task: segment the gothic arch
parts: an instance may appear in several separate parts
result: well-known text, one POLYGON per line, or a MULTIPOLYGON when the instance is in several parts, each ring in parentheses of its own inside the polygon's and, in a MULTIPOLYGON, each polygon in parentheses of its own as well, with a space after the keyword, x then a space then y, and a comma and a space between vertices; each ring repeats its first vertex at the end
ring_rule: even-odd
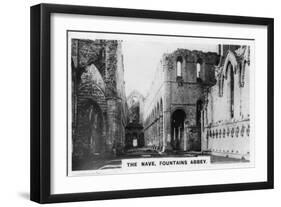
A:
POLYGON ((233 52, 229 51, 228 52, 226 58, 224 62, 223 70, 223 74, 226 80, 227 78, 227 71, 229 63, 231 63, 231 64, 233 68, 235 73, 236 73, 236 71, 238 67, 238 63, 236 58, 233 52))
POLYGON ((186 115, 188 113, 186 112, 184 107, 180 106, 178 106, 174 107, 171 111, 171 115, 172 114, 176 111, 178 110, 182 110, 186 115))
POLYGON ((105 90, 105 84, 101 74, 97 67, 96 67, 93 63, 87 66, 86 65, 85 71, 81 76, 81 84, 85 83, 90 82, 96 85, 104 92, 105 90))

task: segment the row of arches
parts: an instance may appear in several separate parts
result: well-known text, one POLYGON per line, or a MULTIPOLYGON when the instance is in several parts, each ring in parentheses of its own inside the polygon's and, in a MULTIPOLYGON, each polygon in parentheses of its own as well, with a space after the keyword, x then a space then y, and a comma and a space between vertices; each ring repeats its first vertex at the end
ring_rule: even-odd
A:
POLYGON ((230 138, 237 137, 249 137, 250 135, 250 127, 249 123, 246 127, 246 125, 244 125, 233 127, 229 127, 217 129, 212 130, 208 130, 206 135, 208 139, 209 138, 213 138, 214 139, 219 138, 223 138, 232 137, 230 138))
POLYGON ((156 146, 160 148, 163 146, 163 101, 161 97, 156 103, 152 109, 145 122, 145 140, 147 140, 147 145, 156 146))
POLYGON ((161 97, 160 100, 156 102, 156 104, 152 109, 149 115, 148 116, 147 121, 147 125, 151 124, 149 123, 151 122, 163 115, 163 102, 161 97))

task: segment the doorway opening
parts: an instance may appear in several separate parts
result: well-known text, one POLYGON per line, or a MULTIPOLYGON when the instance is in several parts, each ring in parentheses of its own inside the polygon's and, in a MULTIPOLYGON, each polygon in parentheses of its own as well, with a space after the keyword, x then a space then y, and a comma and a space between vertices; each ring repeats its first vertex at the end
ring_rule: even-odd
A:
POLYGON ((180 149, 180 145, 182 138, 183 140, 184 134, 184 121, 186 117, 186 115, 184 111, 180 109, 177 109, 177 110, 173 112, 171 122, 171 144, 174 150, 178 150, 180 149))

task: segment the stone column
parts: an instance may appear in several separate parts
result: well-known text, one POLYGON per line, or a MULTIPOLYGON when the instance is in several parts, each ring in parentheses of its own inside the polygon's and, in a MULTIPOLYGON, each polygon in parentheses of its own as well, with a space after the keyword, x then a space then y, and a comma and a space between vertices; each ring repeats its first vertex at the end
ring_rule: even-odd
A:
POLYGON ((209 142, 207 135, 208 130, 207 130, 206 126, 208 123, 208 110, 207 112, 208 106, 208 91, 206 88, 204 91, 204 98, 205 98, 204 100, 203 109, 205 113, 203 113, 204 117, 202 115, 201 118, 202 118, 201 125, 202 127, 201 132, 202 130, 201 139, 201 151, 208 150, 208 140, 209 142), (204 124, 203 122, 204 120, 204 124))
POLYGON ((163 123, 164 131, 163 129, 164 134, 164 138, 163 143, 164 149, 171 149, 171 126, 170 119, 171 115, 170 111, 166 111, 165 113, 164 111, 164 121, 163 119, 164 125, 163 123))
POLYGON ((106 139, 106 150, 107 152, 111 152, 116 141, 117 141, 116 139, 118 136, 118 127, 119 129, 118 123, 121 120, 118 120, 118 107, 117 100, 114 98, 110 98, 108 99, 107 100, 107 115, 108 129, 108 133, 106 139))
POLYGON ((159 120, 160 128, 159 126, 160 130, 160 135, 159 140, 160 138, 160 147, 163 147, 163 133, 164 135, 163 130, 163 116, 161 113, 160 118, 160 122, 159 120))
POLYGON ((186 129, 184 126, 183 140, 183 150, 186 151, 187 151, 187 134, 186 129))

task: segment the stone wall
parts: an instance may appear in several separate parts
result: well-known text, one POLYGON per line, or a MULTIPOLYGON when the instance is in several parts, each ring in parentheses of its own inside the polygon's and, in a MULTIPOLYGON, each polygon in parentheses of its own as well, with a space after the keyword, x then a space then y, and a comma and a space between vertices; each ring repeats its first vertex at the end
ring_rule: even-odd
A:
POLYGON ((215 53, 204 53, 201 51, 192 51, 185 49, 179 49, 169 54, 164 54, 156 71, 155 78, 152 84, 148 95, 145 99, 144 117, 145 121, 144 127, 145 133, 145 141, 146 145, 153 145, 164 150, 174 149, 175 150, 200 150, 201 148, 200 126, 198 126, 196 122, 197 112, 197 102, 204 99, 204 89, 215 83, 215 74, 214 67, 220 57, 215 53), (181 63, 181 72, 178 76, 178 59, 181 63), (197 70, 197 63, 200 63, 200 74, 197 70))
POLYGON ((104 155, 114 153, 119 150, 124 146, 125 134, 125 129, 127 118, 127 110, 124 79, 124 72, 121 41, 111 40, 92 40, 72 39, 72 46, 71 50, 72 58, 72 124, 73 156, 88 156, 94 154, 104 155))
POLYGON ((125 139, 126 150, 128 150, 135 147, 139 148, 144 146, 144 142, 143 123, 143 103, 144 99, 143 95, 138 92, 139 91, 133 90, 127 98, 128 112, 128 123, 125 129, 126 136, 125 139))
POLYGON ((144 125, 144 129, 145 145, 148 146, 154 146, 160 149, 163 147, 163 109, 164 87, 164 73, 163 69, 162 60, 161 60, 158 65, 154 74, 154 78, 153 81, 150 86, 149 91, 145 98, 144 105, 143 115, 144 125))
POLYGON ((205 150, 210 150, 213 154, 231 157, 249 159, 250 155, 250 95, 249 91, 250 79, 250 46, 231 46, 226 45, 222 47, 223 52, 220 64, 216 67, 216 77, 217 81, 216 85, 210 88, 207 92, 204 110, 205 115, 202 148, 205 150), (233 83, 233 108, 231 108, 231 80, 233 83), (230 77, 231 73, 233 69, 233 79, 230 77))

